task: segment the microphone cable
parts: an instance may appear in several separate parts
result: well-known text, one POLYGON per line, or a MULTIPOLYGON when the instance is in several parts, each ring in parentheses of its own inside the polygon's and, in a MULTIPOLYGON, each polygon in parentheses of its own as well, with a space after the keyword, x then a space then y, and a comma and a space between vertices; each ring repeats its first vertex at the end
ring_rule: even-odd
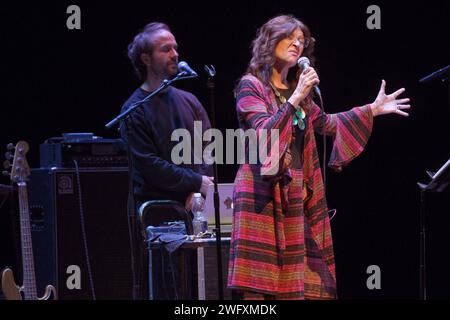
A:
POLYGON ((94 284, 88 248, 86 232, 85 215, 84 216, 83 202, 81 190, 79 166, 77 160, 73 160, 75 166, 77 181, 79 206, 80 210, 80 219, 82 235, 83 244, 86 260, 88 274, 90 287, 93 300, 96 300, 96 297, 94 284))
MULTIPOLYGON (((327 148, 326 146, 326 142, 325 125, 324 125, 322 137, 323 138, 323 142, 322 169, 323 179, 324 191, 325 196, 326 194, 326 188, 327 184, 326 173, 326 152, 327 148)), ((324 118, 326 117, 324 109, 324 105, 322 96, 320 92, 320 90, 317 90, 316 94, 319 98, 320 104, 321 113, 324 118)))

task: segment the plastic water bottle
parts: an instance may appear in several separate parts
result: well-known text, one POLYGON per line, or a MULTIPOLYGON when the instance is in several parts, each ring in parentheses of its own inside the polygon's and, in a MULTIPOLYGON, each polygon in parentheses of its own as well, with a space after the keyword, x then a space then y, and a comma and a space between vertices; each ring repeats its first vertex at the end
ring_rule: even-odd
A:
POLYGON ((193 232, 196 237, 199 233, 200 233, 208 231, 207 230, 208 224, 207 220, 204 215, 204 204, 205 202, 201 194, 202 193, 195 193, 194 196, 193 200, 192 211, 194 215, 193 224, 193 232))

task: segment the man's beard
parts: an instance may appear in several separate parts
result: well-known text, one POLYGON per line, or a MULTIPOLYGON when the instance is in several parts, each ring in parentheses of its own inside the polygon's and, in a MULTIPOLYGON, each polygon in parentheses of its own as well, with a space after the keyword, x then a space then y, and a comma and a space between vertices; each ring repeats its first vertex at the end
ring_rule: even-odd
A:
POLYGON ((176 75, 178 72, 178 66, 176 62, 174 62, 169 64, 168 64, 163 68, 156 69, 152 68, 151 73, 156 77, 165 79, 169 79, 176 75))

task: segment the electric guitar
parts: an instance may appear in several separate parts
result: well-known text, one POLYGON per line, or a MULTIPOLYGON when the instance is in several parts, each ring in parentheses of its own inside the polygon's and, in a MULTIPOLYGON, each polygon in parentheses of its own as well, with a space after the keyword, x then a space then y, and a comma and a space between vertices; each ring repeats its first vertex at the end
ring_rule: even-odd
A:
POLYGON ((10 176, 11 181, 17 184, 18 192, 20 215, 21 241, 22 260, 23 270, 23 284, 20 288, 15 282, 12 270, 8 268, 3 270, 1 284, 3 293, 7 300, 48 300, 51 296, 55 301, 57 297, 55 288, 50 285, 46 286, 44 297, 38 298, 37 293, 31 232, 30 223, 30 217, 26 181, 30 174, 30 170, 26 158, 26 154, 29 149, 28 143, 20 140, 15 147, 11 143, 7 147, 9 151, 6 154, 6 160, 4 163, 5 169, 11 168, 11 173, 4 171, 3 173, 10 176), (10 152, 15 149, 14 156, 10 152), (10 160, 13 160, 12 166, 10 160))

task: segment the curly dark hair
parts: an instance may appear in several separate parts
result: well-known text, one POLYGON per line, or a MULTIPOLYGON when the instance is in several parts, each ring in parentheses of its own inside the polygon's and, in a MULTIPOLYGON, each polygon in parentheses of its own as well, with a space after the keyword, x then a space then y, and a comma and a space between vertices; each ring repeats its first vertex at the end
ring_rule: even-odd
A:
POLYGON ((147 75, 147 68, 141 59, 141 54, 146 53, 151 54, 152 52, 154 43, 153 42, 152 35, 161 30, 165 30, 171 32, 170 28, 166 24, 159 22, 153 22, 146 25, 140 33, 135 36, 133 40, 128 46, 128 56, 131 62, 136 73, 141 80, 145 80, 147 75))
MULTIPOLYGON (((266 87, 269 87, 273 67, 275 63, 275 47, 280 41, 288 37, 298 28, 302 30, 305 40, 308 44, 301 55, 307 57, 310 61, 310 65, 314 67, 315 58, 313 54, 314 50, 314 44, 315 40, 311 35, 309 28, 301 21, 291 15, 280 15, 271 19, 258 29, 256 38, 252 41, 252 58, 246 71, 261 80, 266 87)), ((289 70, 287 79, 290 84, 297 83, 300 73, 299 67, 295 66, 289 70)))

